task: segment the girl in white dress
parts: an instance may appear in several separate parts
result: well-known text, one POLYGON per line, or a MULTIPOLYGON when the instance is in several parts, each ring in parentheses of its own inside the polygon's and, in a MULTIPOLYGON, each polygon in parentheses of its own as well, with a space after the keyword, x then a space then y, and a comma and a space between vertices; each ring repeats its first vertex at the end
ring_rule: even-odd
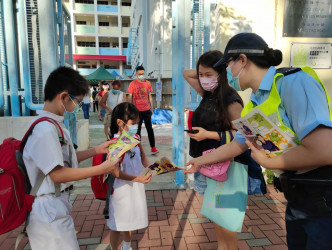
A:
MULTIPOLYGON (((121 165, 120 177, 115 180, 110 198, 109 207, 109 218, 106 223, 111 230, 110 237, 111 249, 118 249, 120 232, 124 232, 124 240, 122 250, 131 250, 131 231, 148 227, 148 215, 145 191, 144 184, 148 183, 151 179, 151 174, 145 176, 141 176, 142 166, 147 167, 150 165, 142 147, 139 145, 126 152, 121 165)), ((111 133, 112 137, 119 137, 119 136, 123 130, 134 137, 139 138, 136 134, 139 120, 139 111, 132 103, 124 102, 115 107, 112 114, 111 127, 111 133)))

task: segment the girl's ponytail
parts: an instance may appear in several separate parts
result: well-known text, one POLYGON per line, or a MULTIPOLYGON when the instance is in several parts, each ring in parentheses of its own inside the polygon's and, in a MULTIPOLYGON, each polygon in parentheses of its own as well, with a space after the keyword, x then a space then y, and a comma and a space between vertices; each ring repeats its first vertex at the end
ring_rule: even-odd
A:
POLYGON ((119 106, 116 106, 113 110, 111 117, 110 134, 111 132, 110 138, 112 139, 117 132, 118 134, 119 127, 118 129, 117 121, 118 117, 117 119, 117 107, 119 106))

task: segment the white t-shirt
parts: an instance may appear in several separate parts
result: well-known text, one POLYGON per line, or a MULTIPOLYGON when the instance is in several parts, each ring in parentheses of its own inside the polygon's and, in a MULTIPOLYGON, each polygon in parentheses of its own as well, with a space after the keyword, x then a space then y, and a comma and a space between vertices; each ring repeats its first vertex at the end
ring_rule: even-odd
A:
MULTIPOLYGON (((57 165, 68 167, 64 162, 65 161, 69 162, 69 147, 71 147, 72 153, 72 168, 78 168, 78 163, 75 151, 71 140, 70 135, 63 122, 64 118, 63 116, 59 116, 49 112, 42 110, 41 111, 37 111, 38 115, 31 123, 31 124, 37 119, 41 117, 48 117, 57 121, 62 129, 64 134, 64 138, 69 142, 61 147, 59 140, 57 130, 54 124, 46 121, 41 122, 36 125, 32 133, 28 139, 23 152, 23 158, 32 187, 35 185, 39 171, 40 170, 46 175, 47 175, 37 193, 37 196, 48 194, 55 193, 54 183, 48 175, 57 165)), ((61 191, 73 184, 73 182, 61 183, 61 191)))
POLYGON ((108 97, 106 103, 107 107, 111 108, 113 110, 118 104, 123 102, 123 92, 121 91, 117 94, 113 94, 112 90, 108 91, 108 97))
POLYGON ((90 91, 89 93, 87 93, 84 97, 82 101, 84 104, 90 104, 91 102, 91 98, 90 100, 91 95, 90 91))

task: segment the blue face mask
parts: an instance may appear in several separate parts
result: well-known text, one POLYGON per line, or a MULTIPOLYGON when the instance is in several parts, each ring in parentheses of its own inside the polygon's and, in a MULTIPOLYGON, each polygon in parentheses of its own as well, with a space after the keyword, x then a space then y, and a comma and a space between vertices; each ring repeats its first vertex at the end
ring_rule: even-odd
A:
POLYGON ((62 104, 65 111, 66 112, 70 114, 74 114, 78 113, 79 109, 79 105, 75 103, 72 99, 73 98, 70 98, 74 104, 75 106, 74 110, 71 112, 67 111, 63 103, 62 104))
POLYGON ((129 135, 134 136, 137 132, 138 128, 138 124, 133 124, 135 125, 131 125, 129 126, 127 125, 129 129, 127 130, 129 131, 126 131, 129 135))
POLYGON ((79 107, 76 103, 74 110, 70 113, 74 114, 78 113, 79 109, 79 107))
POLYGON ((121 90, 118 90, 112 89, 112 93, 115 95, 121 92, 119 91, 121 90))
MULTIPOLYGON (((228 66, 226 69, 227 74, 227 78, 230 85, 234 90, 238 91, 242 91, 241 87, 240 86, 239 77, 242 72, 243 68, 242 68, 237 77, 234 77, 232 72, 231 70, 231 66, 228 66)), ((231 65, 233 66, 235 63, 235 62, 231 65)))
POLYGON ((128 127, 128 131, 126 131, 129 135, 134 136, 137 132, 138 128, 138 124, 131 125, 127 125, 123 120, 122 122, 128 127))

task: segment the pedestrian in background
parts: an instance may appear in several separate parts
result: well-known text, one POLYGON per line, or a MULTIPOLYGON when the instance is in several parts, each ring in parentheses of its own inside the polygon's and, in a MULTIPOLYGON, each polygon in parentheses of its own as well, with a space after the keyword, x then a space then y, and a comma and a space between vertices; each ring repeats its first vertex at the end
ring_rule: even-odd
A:
POLYGON ((98 112, 98 100, 97 102, 96 97, 98 93, 96 88, 94 85, 92 93, 93 108, 93 112, 96 112, 96 109, 98 112))
POLYGON ((102 84, 102 90, 97 94, 98 104, 99 105, 98 110, 98 116, 100 121, 103 121, 104 120, 105 112, 106 114, 106 109, 102 108, 101 105, 101 99, 105 93, 107 93, 109 89, 109 83, 107 81, 103 81, 102 84))
POLYGON ((120 80, 116 80, 112 82, 112 89, 105 93, 101 99, 101 103, 100 104, 102 108, 106 109, 106 113, 104 119, 104 130, 106 137, 107 141, 108 140, 110 139, 110 135, 109 131, 111 124, 111 118, 113 110, 117 105, 123 102, 126 102, 126 94, 120 90, 121 88, 121 82, 120 80))
POLYGON ((145 77, 145 70, 143 66, 138 66, 136 69, 136 77, 138 78, 131 82, 128 89, 129 96, 128 97, 128 101, 133 103, 137 107, 139 111, 140 117, 137 134, 141 136, 141 127, 144 120, 145 126, 147 131, 152 154, 156 154, 159 152, 155 146, 155 141, 154 132, 152 126, 151 117, 153 113, 153 103, 151 94, 152 90, 151 84, 145 77))
POLYGON ((89 119, 89 115, 91 103, 91 92, 89 89, 89 91, 84 97, 82 101, 82 108, 84 116, 84 119, 89 119))

